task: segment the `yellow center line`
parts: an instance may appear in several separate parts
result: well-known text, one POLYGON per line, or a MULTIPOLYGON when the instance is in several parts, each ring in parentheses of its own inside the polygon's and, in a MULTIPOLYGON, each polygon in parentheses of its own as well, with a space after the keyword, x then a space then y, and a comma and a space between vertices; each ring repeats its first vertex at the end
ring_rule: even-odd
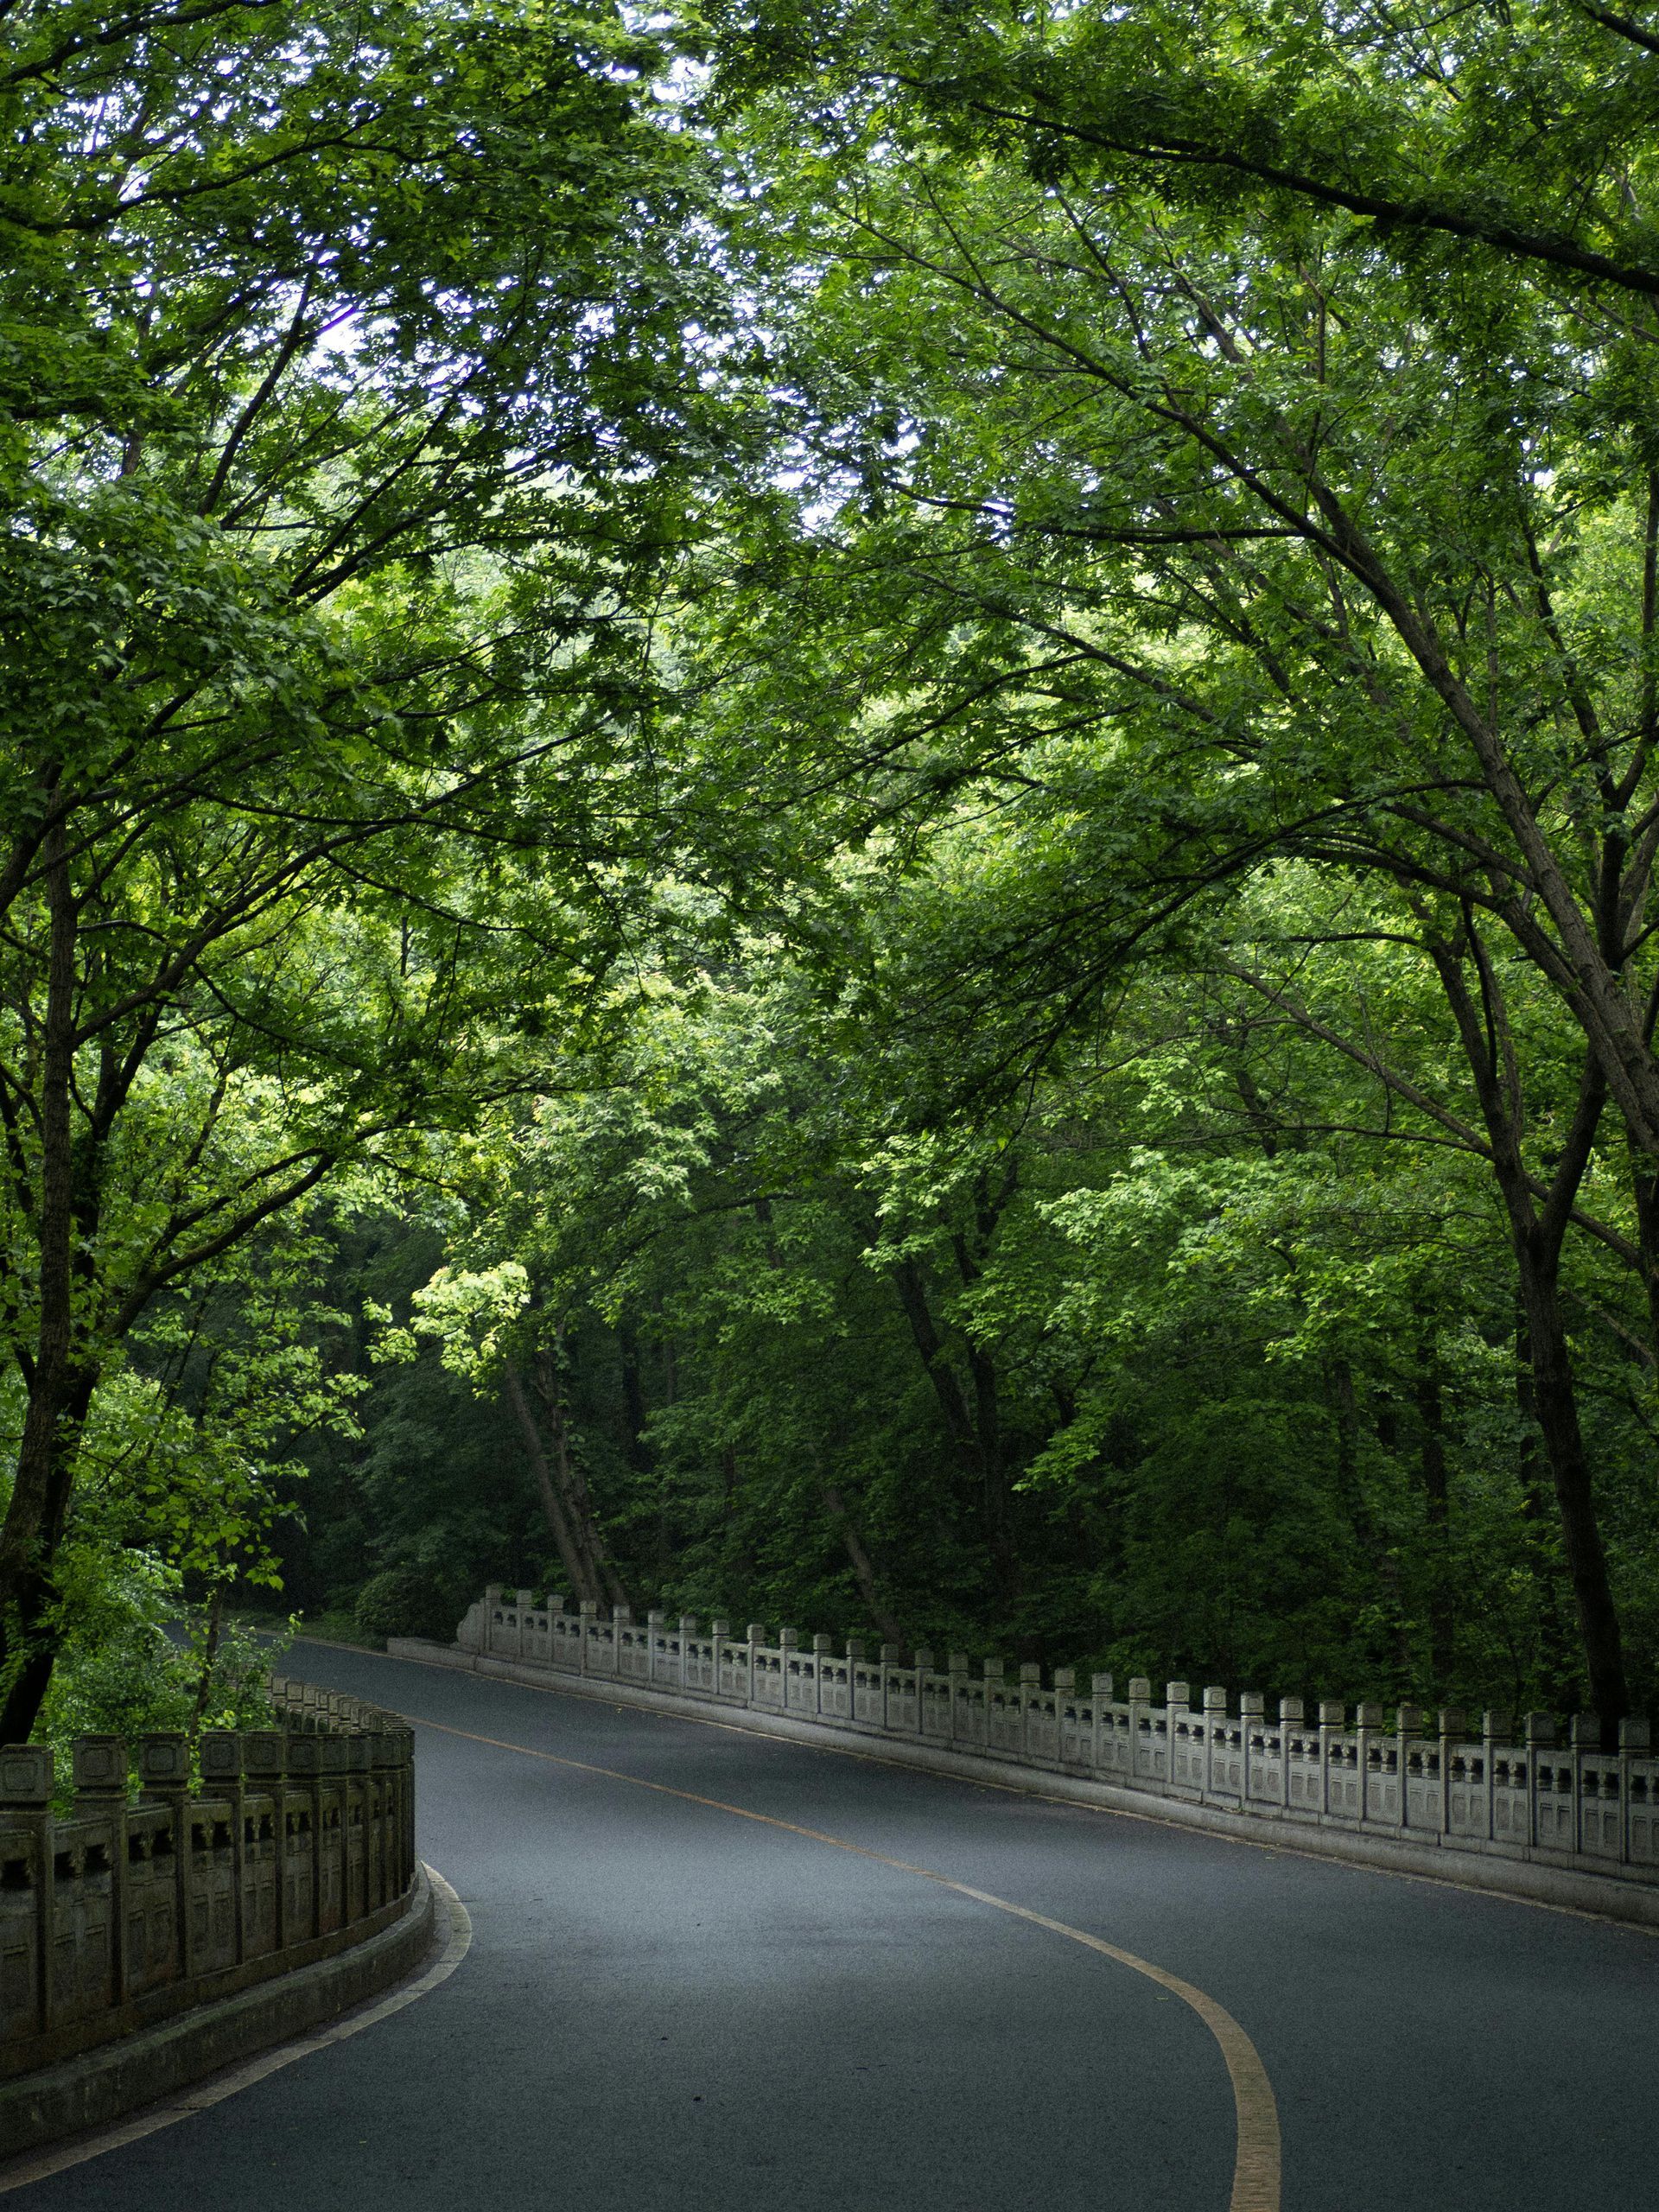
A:
POLYGON ((920 1878, 1073 1942, 1139 1974, 1184 2003, 1203 2021, 1219 2047, 1231 2082, 1236 2120, 1236 2158, 1229 2212, 1281 2212, 1281 2141, 1275 2101, 1263 2063, 1250 2038, 1230 2012, 1204 1991, 1144 1959, 1076 1927, 922 1866, 892 1857, 825 1832, 616 1770, 422 1719, 416 1726, 686 1802, 806 1839, 920 1878))

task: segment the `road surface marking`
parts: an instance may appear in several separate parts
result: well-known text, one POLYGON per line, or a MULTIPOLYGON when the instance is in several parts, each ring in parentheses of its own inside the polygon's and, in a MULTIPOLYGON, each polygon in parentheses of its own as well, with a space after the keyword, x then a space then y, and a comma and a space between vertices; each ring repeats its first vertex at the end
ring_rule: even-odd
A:
POLYGON ((804 1838, 914 1876, 1052 1933, 1063 1936, 1141 1974, 1185 2004, 1201 2019, 1218 2045, 1231 2082, 1236 2116, 1236 2158, 1229 2212, 1281 2212, 1281 2140, 1275 2100, 1259 2053, 1237 2021, 1208 1993, 1144 1959, 1077 1928, 924 1866, 884 1854, 836 1835, 616 1770, 422 1719, 415 1726, 652 1791, 804 1838))
POLYGON ((454 1973, 467 1954, 473 1936, 469 1916, 453 1887, 429 1866, 424 1869, 441 1910, 448 1911, 448 1932, 439 1955, 416 1979, 324 2027, 312 2031, 214 2075, 173 2096, 103 2127, 0 2168, 0 2194, 32 2183, 133 2142, 216 2104, 302 2058, 362 2031, 420 1999, 454 1973))
MULTIPOLYGON (((1277 1858, 1293 1858, 1338 1872, 1447 1890, 1488 1904, 1547 1912, 1659 1941, 1659 1924, 1484 1885, 1471 1879, 1395 1867, 1332 1851, 1314 1851, 1297 1843, 1216 1827, 1198 1827, 1165 1813, 1050 1793, 1034 1783, 1010 1783, 953 1768, 935 1767, 821 1738, 819 1733, 786 1734, 682 1709, 677 1702, 661 1706, 643 1702, 651 1691, 632 1684, 608 1685, 601 1676, 581 1677, 591 1688, 579 1691, 571 1683, 529 1681, 505 1674, 485 1674, 437 1661, 352 1646, 327 1644, 322 1647, 393 1664, 418 1666, 448 1675, 464 1671, 473 1680, 581 1703, 609 1703, 612 1711, 717 1729, 750 1740, 852 1759, 972 1789, 995 1791, 1103 1819, 1130 1821, 1277 1858), (640 1688, 641 1702, 624 1702, 607 1694, 612 1687, 640 1688)), ((806 1716, 779 1715, 810 1726, 806 1716)), ((296 1641, 321 1643, 302 1634, 296 1641)))

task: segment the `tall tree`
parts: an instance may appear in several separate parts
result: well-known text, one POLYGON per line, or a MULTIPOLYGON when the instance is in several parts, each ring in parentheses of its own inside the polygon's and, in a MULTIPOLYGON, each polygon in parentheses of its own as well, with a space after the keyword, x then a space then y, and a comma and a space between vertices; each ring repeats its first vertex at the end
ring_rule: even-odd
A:
POLYGON ((629 849, 617 734, 639 658, 618 588, 634 542, 673 502, 661 466, 696 276, 676 261, 698 156, 652 111, 658 50, 601 5, 551 14, 525 0, 381 5, 220 0, 116 9, 78 1, 9 8, 0 23, 0 88, 10 146, 0 218, 10 251, 0 285, 0 469, 9 524, 1 551, 0 1116, 10 1270, 3 1325, 25 1401, 0 1538, 0 1735, 26 1734, 53 1666, 53 1576, 93 1393, 146 1306, 340 1169, 461 1111, 470 1092, 514 1080, 493 1046, 507 1006, 586 988, 603 959, 582 870, 629 849))
MULTIPOLYGON (((848 17, 804 146, 800 73, 826 19, 785 7, 763 13, 736 73, 782 79, 790 137, 750 124, 750 160, 774 181, 753 223, 758 258, 775 267, 777 372, 807 467, 798 561, 753 660, 770 711, 838 753, 849 726, 924 806, 970 782, 1001 797, 1034 787, 1094 822, 1090 892, 1009 952, 1062 1027, 1110 962, 1147 946, 1191 904, 1281 855, 1385 880, 1439 956, 1460 1033, 1491 1057, 1496 943, 1514 949, 1584 1038, 1583 1141, 1608 1102, 1649 1192, 1659 1160, 1653 865, 1659 834, 1654 755, 1659 527, 1655 359, 1642 298, 1649 61, 1618 26, 1554 13, 1535 85, 1522 30, 1488 26, 1436 70, 1411 22, 1263 21, 1217 81, 1250 80, 1241 160, 1229 162, 1209 67, 1235 35, 1206 15, 1073 10, 1052 24, 922 10, 848 17), (1477 123, 1503 91, 1587 133, 1593 52, 1614 94, 1611 130, 1571 219, 1554 150, 1528 167, 1518 124, 1477 123), (1388 169, 1379 118, 1404 118, 1382 232, 1309 179, 1388 169), (793 693, 768 668, 810 600, 838 677, 793 693), (1527 239, 1510 215, 1529 176, 1536 198, 1527 239), (1100 958, 1064 972, 1084 937, 1100 958), (1480 222, 1450 217, 1486 192, 1480 222), (1431 179, 1407 206, 1414 163, 1431 179)), ((1590 1478, 1571 1430, 1539 1401, 1598 1706, 1620 1712, 1628 1694, 1590 1478)), ((1544 1394, 1568 1397, 1554 1211, 1514 1213, 1516 1249, 1544 1394)), ((1500 1083, 1483 1105, 1497 1161, 1511 1151, 1500 1083)))

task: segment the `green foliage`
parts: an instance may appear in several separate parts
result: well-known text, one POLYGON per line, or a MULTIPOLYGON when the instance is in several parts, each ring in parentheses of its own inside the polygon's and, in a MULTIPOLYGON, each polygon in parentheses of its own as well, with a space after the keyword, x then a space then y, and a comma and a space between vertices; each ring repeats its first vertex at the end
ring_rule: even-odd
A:
POLYGON ((486 1580, 1265 1687, 1617 1708, 1659 1691, 1659 521, 1652 41, 1618 13, 1541 3, 1434 22, 1339 12, 766 0, 697 22, 505 0, 108 10, 63 0, 6 11, 0 343, 0 1344, 11 1473, 0 1541, 0 1687, 20 1727, 44 1695, 132 1711, 156 1608, 110 1565, 141 1556, 206 1598, 272 1583, 373 1633, 445 1633, 486 1580))
POLYGON ((0 817, 1 1232, 14 1259, 0 1294, 0 1346, 26 1397, 0 1548, 0 1656, 9 1729, 29 1726, 51 1669, 55 1562, 118 1390, 158 1362, 182 1371, 190 1420, 145 1448, 156 1536, 194 1565, 260 1541, 259 1397, 294 1424, 332 1389, 302 1344, 241 1357, 241 1394, 200 1377, 238 1289, 231 1259, 328 1184, 421 1169, 425 1144, 516 1080, 509 1010, 538 995, 576 1020, 630 902, 588 871, 628 868, 643 793, 620 738, 650 675, 639 669, 625 605, 677 504, 666 438, 679 406, 689 321, 715 328, 720 307, 686 232, 707 162, 655 97, 666 56, 602 4, 550 11, 523 0, 128 10, 27 3, 0 23, 9 162, 0 211, 14 247, 0 278, 0 817))
POLYGON ((375 1637, 405 1636, 422 1637, 445 1643, 453 1641, 458 1615, 450 1593, 453 1577, 407 1566, 387 1568, 372 1577, 356 1595, 352 1615, 359 1629, 375 1637))
POLYGON ((80 1735, 108 1733, 131 1742, 143 1732, 237 1729, 273 1725, 266 1682, 288 1634, 213 1621, 185 1602, 178 1573, 153 1554, 78 1543, 68 1547, 60 1569, 60 1611, 54 1625, 60 1655, 41 1716, 38 1735, 55 1750, 60 1809, 67 1809, 73 1741, 80 1735))

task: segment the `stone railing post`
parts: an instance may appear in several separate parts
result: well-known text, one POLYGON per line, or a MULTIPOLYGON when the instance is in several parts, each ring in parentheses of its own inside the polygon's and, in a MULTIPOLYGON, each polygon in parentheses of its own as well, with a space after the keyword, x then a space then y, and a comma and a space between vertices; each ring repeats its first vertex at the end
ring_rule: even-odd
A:
POLYGON ((303 1853, 296 1852, 293 1855, 308 1859, 308 1909, 302 1916, 309 1925, 294 1927, 289 1941, 303 1942, 321 1933, 323 1882, 322 1849, 323 1796, 321 1767, 321 1738, 309 1731, 289 1735, 286 1745, 286 1766, 289 1778, 304 1798, 304 1815, 309 1828, 308 1846, 303 1853))
POLYGON ((1093 1711, 1091 1757, 1093 1765, 1097 1771, 1103 1766, 1103 1745, 1109 1732, 1107 1708, 1114 1702, 1114 1677, 1110 1672, 1094 1672, 1091 1675, 1091 1700, 1093 1711))
POLYGON ((690 1687, 689 1644, 698 1636, 699 1624, 696 1617, 683 1615, 678 1618, 678 1630, 680 1643, 680 1657, 679 1676, 682 1691, 690 1687))
POLYGON ((346 1819, 349 1802, 349 1750, 346 1738, 329 1732, 319 1738, 319 1762, 321 1864, 327 1873, 325 1913, 332 1917, 332 1929, 345 1927, 348 1917, 346 1819))
MULTIPOLYGON (((988 1659, 982 1662, 982 1672, 985 1700, 985 1748, 988 1755, 994 1750, 1006 1750, 1007 1746, 995 1745, 994 1740, 994 1700, 1006 1690, 1005 1663, 1001 1659, 988 1659)), ((1006 1700, 1003 1708, 1006 1728, 1006 1700)))
POLYGON ((280 1950, 294 1939, 288 1930, 286 1917, 286 1884, 283 1878, 283 1800, 286 1770, 286 1738, 276 1728, 247 1731, 244 1736, 244 1773, 255 1796, 269 1796, 272 1804, 270 1864, 273 1893, 271 1908, 275 1948, 280 1950))
POLYGON ((392 1856, 387 1850, 393 1803, 390 1749, 385 1733, 377 1727, 365 1731, 363 1812, 363 1910, 371 1914, 388 1901, 392 1894, 392 1856))
POLYGON ((892 1729, 893 1688, 890 1679, 891 1671, 903 1661, 903 1648, 897 1643, 884 1642, 879 1646, 880 1693, 880 1724, 884 1732, 892 1729))
POLYGON ((935 1654, 930 1647, 918 1647, 913 1653, 912 1661, 915 1675, 915 1733, 918 1741, 925 1738, 926 1676, 935 1671, 935 1654))
POLYGON ((385 1732, 396 1786, 394 1835, 397 1842, 397 1894, 403 1895, 414 1881, 417 1864, 416 1847, 416 1811, 414 1790, 413 1730, 401 1725, 385 1732))
POLYGON ((1421 1745, 1424 1717, 1422 1708, 1414 1705, 1402 1704, 1396 1708, 1395 1756, 1399 1789, 1398 1824, 1403 1829, 1409 1826, 1409 1764, 1413 1748, 1421 1745))
POLYGON ((1156 1774, 1151 1726, 1151 1685, 1149 1678, 1135 1677, 1129 1681, 1126 1695, 1128 1709, 1128 1779, 1152 1779, 1156 1774))
POLYGON ((798 1653, 801 1648, 799 1634, 793 1627, 780 1624, 778 1640, 780 1659, 779 1712, 787 1714, 791 1709, 790 1696, 790 1664, 791 1654, 798 1653))
POLYGON ((1240 1734, 1240 1778, 1239 1798, 1241 1808, 1249 1803, 1251 1791, 1252 1732, 1260 1729, 1265 1733, 1266 1700, 1263 1694, 1241 1691, 1238 1700, 1240 1734))
POLYGON ((1495 1840, 1497 1791, 1495 1764, 1497 1749, 1501 1745, 1509 1749, 1514 1733, 1513 1719, 1508 1713, 1487 1708, 1483 1712, 1481 1737, 1486 1813, 1484 1832, 1487 1841, 1495 1840))
MULTIPOLYGON (((1074 1669, 1058 1667, 1052 1670, 1052 1681, 1055 1702, 1055 1763, 1063 1768, 1065 1764, 1065 1709, 1068 1703, 1076 1704, 1076 1672, 1074 1669)), ((1086 1754, 1078 1745, 1078 1728, 1073 1721, 1073 1763, 1078 1763, 1086 1754)))
POLYGON ((1528 1842, 1530 1848, 1539 1847, 1539 1805, 1538 1752, 1554 1748, 1557 1732, 1553 1716, 1531 1711, 1522 1718, 1527 1773, 1528 1842))
POLYGON ((1619 1866, 1627 1868, 1632 1856, 1632 1839, 1630 1835, 1630 1761, 1634 1758, 1648 1758, 1652 1753, 1652 1731, 1646 1721, 1619 1721, 1619 1866))
POLYGON ((1281 1779, 1280 1799, 1281 1808, 1287 1810, 1291 1804, 1292 1762, 1290 1739, 1293 1732, 1300 1731, 1304 1725, 1304 1700, 1300 1697, 1281 1697, 1279 1701, 1278 1714, 1281 1744, 1281 1779))
POLYGON ((1204 1761, 1202 1784, 1206 1800, 1214 1793, 1215 1740, 1217 1732, 1224 1730, 1227 1718, 1227 1693, 1224 1686, 1205 1686, 1202 1692, 1204 1739, 1204 1761))
MULTIPOLYGON (((1379 1702, 1363 1702, 1357 1707, 1355 1732, 1357 1738, 1358 1823, 1363 1826, 1370 1822, 1372 1810, 1371 1754, 1385 1726, 1384 1709, 1379 1702)), ((1378 1777, 1381 1777, 1381 1754, 1379 1751, 1378 1777)), ((1379 1802, 1382 1795, 1380 1788, 1376 1793, 1379 1802)))
POLYGON ((816 1633, 811 1640, 814 1657, 814 1713, 822 1717, 823 1712, 823 1671, 826 1661, 833 1659, 835 1653, 834 1639, 826 1633, 816 1633))
MULTIPOLYGON (((124 2002, 127 1987, 125 1878, 127 1853, 126 1821, 129 1765, 126 1743, 113 1734, 77 1738, 71 1749, 76 1821, 95 1820, 104 1826, 108 1840, 108 1924, 106 1932, 108 1976, 112 2004, 124 2002)), ((83 1874, 83 1887, 94 1878, 83 1874)))
POLYGON ((967 1723, 965 1702, 960 1696, 969 1679, 970 1669, 969 1656, 966 1652, 954 1650, 947 1652, 946 1670, 949 1681, 950 1715, 949 1741, 953 1746, 959 1740, 971 1742, 971 1731, 967 1723), (959 1716, 959 1704, 963 1704, 964 1709, 959 1716))
POLYGON ((562 1591, 550 1591, 547 1595, 546 1611, 548 1615, 548 1664, 570 1671, 572 1664, 569 1649, 569 1636, 563 1632, 563 1624, 568 1621, 568 1593, 562 1591))
POLYGON ((1332 1753, 1336 1738, 1344 1731, 1346 1707, 1341 1700, 1320 1700, 1319 1703, 1319 1815, 1322 1821, 1332 1817, 1330 1777, 1332 1753))
POLYGON ((348 1762, 344 1799, 345 1910, 348 1923, 362 1917, 372 1909, 370 1893, 372 1866, 371 1826, 373 1815, 373 1785, 371 1775, 372 1740, 367 1728, 360 1727, 347 1741, 348 1762))
POLYGON ((847 1638, 844 1647, 848 1675, 848 1717, 849 1725, 856 1725, 858 1720, 857 1670, 866 1656, 864 1643, 861 1638, 847 1638))
POLYGON ((183 1732, 144 1733, 137 1739, 137 1756, 142 1798, 160 1802, 168 1808, 172 1855, 174 1973, 177 1979, 188 1979, 192 1970, 192 1945, 188 1886, 190 1843, 186 1808, 191 1786, 189 1741, 183 1732))
POLYGON ((26 1891, 0 1891, 0 1929, 8 1952, 26 1960, 26 1987, 20 1993, 14 1987, 5 1993, 4 2025, 9 2031, 23 2015, 31 2018, 35 2032, 45 2033, 54 2023, 53 1969, 55 1955, 53 1827, 54 1754, 44 1745, 8 1745, 0 1750, 0 1827, 24 1839, 28 1853, 26 1891))
POLYGON ((1631 1795, 1631 1758, 1649 1756, 1651 1743, 1649 1724, 1646 1719, 1630 1719, 1621 1721, 1618 1726, 1618 1782, 1620 1802, 1620 1864, 1629 1865, 1632 1857, 1630 1805, 1631 1795))
POLYGON ((649 1611, 647 1617, 647 1660, 646 1680, 649 1686, 657 1683, 658 1670, 658 1645, 665 1634, 666 1615, 661 1609, 649 1611))
POLYGON ((247 1904, 245 1891, 247 1871, 244 1822, 243 1747, 239 1735, 231 1731, 207 1731, 200 1738, 199 1751, 203 1795, 223 1797, 228 1804, 231 1847, 233 1952, 235 1961, 239 1964, 246 1955, 247 1904))
POLYGON ((1459 1708, 1440 1709, 1437 1718, 1438 1751, 1440 1770, 1439 1807, 1439 1831, 1443 1838, 1450 1835, 1452 1828, 1452 1777, 1455 1749, 1468 1737, 1468 1716, 1459 1708))
POLYGON ((1032 1704, 1040 1692, 1042 1675, 1041 1665, 1028 1662, 1020 1663, 1018 1694, 1019 1733, 1016 1756, 1029 1759, 1033 1754, 1033 1741, 1032 1704))
POLYGON ((1571 1834, 1573 1851, 1577 1854, 1585 1851, 1585 1764, 1586 1758, 1599 1760, 1602 1751, 1604 1728, 1600 1715, 1592 1713, 1573 1715, 1569 1726, 1569 1741, 1572 1755, 1572 1800, 1571 1834))
POLYGON ((597 1619, 598 1609, 595 1600, 582 1600, 579 1606, 580 1629, 580 1672, 585 1678, 590 1671, 589 1644, 597 1619))
POLYGON ((745 1702, 751 1705, 754 1703, 756 1654, 757 1649, 766 1645, 768 1640, 766 1626, 764 1623, 752 1622, 746 1624, 746 1636, 747 1649, 747 1673, 745 1702))

